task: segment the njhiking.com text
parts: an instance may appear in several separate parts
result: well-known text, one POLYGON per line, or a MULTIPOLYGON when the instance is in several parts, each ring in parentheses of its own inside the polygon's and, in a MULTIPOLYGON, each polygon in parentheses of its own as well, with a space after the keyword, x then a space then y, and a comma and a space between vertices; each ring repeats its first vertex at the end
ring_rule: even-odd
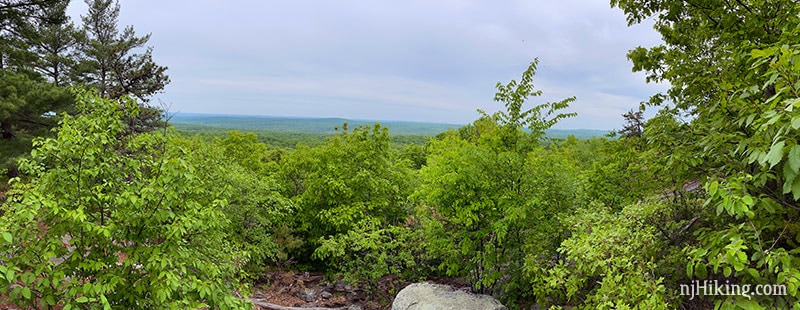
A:
POLYGON ((754 296, 784 296, 788 293, 786 286, 781 284, 759 285, 730 283, 727 281, 721 284, 719 280, 695 280, 688 284, 680 284, 680 295, 686 296, 690 296, 689 300, 693 299, 697 296, 741 296, 750 299, 754 296))

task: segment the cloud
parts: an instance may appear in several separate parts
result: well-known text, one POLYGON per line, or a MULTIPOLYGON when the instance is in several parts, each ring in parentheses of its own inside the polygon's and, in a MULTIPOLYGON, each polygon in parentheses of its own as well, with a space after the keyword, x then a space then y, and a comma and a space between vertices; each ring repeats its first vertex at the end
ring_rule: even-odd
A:
MULTIPOLYGON (((658 44, 659 38, 648 25, 628 28, 622 12, 610 8, 607 2, 579 0, 549 1, 512 0, 492 1, 464 0, 412 0, 400 2, 360 0, 322 1, 231 1, 209 0, 188 1, 122 0, 121 25, 133 24, 138 33, 151 33, 155 60, 168 66, 172 82, 160 97, 183 112, 228 113, 390 119, 465 123, 477 118, 476 109, 496 110, 503 105, 492 102, 495 83, 517 79, 535 56, 542 60, 535 84, 555 100, 575 95, 579 98, 570 108, 580 114, 577 118, 561 123, 559 127, 611 129, 621 122, 621 114, 666 87, 662 85, 646 85, 642 77, 629 71, 631 66, 625 55, 633 46, 658 44)), ((70 11, 74 17, 83 10, 81 1, 74 1, 70 11)))

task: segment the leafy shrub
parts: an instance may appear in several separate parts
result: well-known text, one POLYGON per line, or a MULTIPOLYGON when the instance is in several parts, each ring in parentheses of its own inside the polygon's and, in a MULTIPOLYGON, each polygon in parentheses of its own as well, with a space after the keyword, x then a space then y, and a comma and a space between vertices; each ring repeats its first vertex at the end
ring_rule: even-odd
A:
POLYGON ((323 238, 321 245, 313 252, 316 258, 327 261, 336 268, 336 272, 344 275, 346 280, 353 282, 366 281, 373 283, 380 278, 389 275, 396 275, 407 281, 418 281, 426 278, 430 271, 430 260, 423 247, 423 236, 420 231, 410 227, 402 226, 379 227, 377 223, 362 222, 353 229, 344 234, 323 238))
POLYGON ((185 148, 175 144, 170 132, 133 135, 120 135, 124 128, 123 117, 135 117, 139 107, 135 102, 107 100, 85 92, 78 92, 79 117, 63 116, 56 138, 36 139, 30 160, 21 162, 21 168, 33 177, 29 183, 15 182, 10 199, 3 207, 5 214, 0 220, 3 236, 0 252, 4 264, 0 265, 0 289, 15 303, 45 308, 61 305, 68 308, 249 308, 233 292, 238 288, 236 267, 243 263, 243 257, 228 241, 226 229, 229 222, 223 211, 228 202, 217 198, 219 191, 201 172, 215 167, 195 166, 189 158, 193 155, 185 148))
POLYGON ((665 207, 657 203, 645 203, 627 206, 617 213, 603 206, 596 205, 564 220, 566 225, 570 225, 571 237, 563 242, 558 250, 563 255, 553 268, 543 271, 535 267, 527 271, 537 274, 546 274, 546 287, 534 287, 534 290, 540 290, 540 296, 548 296, 550 300, 540 298, 540 303, 557 303, 569 300, 591 309, 670 309, 668 302, 672 297, 664 284, 658 268, 660 249, 668 247, 658 235, 658 231, 654 226, 642 224, 660 208, 665 207))
POLYGON ((344 131, 327 140, 324 145, 313 148, 300 147, 283 158, 281 162, 281 177, 285 195, 291 199, 297 208, 293 226, 298 235, 305 240, 305 246, 296 254, 300 257, 311 258, 314 252, 324 239, 348 234, 359 229, 359 223, 373 223, 380 229, 403 223, 410 212, 407 199, 411 191, 412 178, 407 163, 396 159, 396 153, 390 149, 388 129, 377 124, 373 127, 369 126, 358 127, 351 131, 344 126, 344 131))
POLYGON ((542 147, 544 131, 558 120, 573 114, 558 114, 558 110, 565 108, 573 98, 553 103, 540 104, 523 111, 522 106, 529 96, 538 96, 542 92, 533 90, 532 80, 536 67, 535 61, 524 74, 519 83, 512 81, 506 85, 499 84, 495 100, 505 103, 506 111, 488 115, 484 113, 480 119, 456 132, 443 134, 429 145, 427 163, 420 171, 422 185, 415 194, 418 204, 417 215, 424 230, 426 247, 430 255, 440 261, 439 268, 450 276, 464 277, 476 291, 493 294, 508 304, 530 296, 531 279, 522 270, 527 256, 551 257, 564 236, 559 220, 560 214, 568 214, 577 203, 576 173, 569 167, 573 165, 567 158, 560 157, 542 147))

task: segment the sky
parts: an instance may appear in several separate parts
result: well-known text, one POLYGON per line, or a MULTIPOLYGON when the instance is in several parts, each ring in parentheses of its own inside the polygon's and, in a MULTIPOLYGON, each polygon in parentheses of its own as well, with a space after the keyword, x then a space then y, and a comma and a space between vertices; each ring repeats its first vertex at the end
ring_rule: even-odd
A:
MULTIPOLYGON (((131 24, 139 35, 152 34, 149 42, 156 62, 167 67, 172 82, 154 98, 168 104, 172 113, 204 113, 393 120, 466 124, 479 117, 478 108, 490 113, 503 109, 503 104, 493 101, 496 83, 518 79, 535 57, 541 61, 533 85, 544 93, 541 97, 530 98, 525 107, 575 96, 577 100, 566 110, 579 116, 561 121, 555 129, 615 129, 623 127, 622 113, 635 108, 652 95, 666 89, 667 85, 645 84, 644 74, 632 72, 625 53, 636 46, 660 45, 660 38, 650 24, 628 26, 622 12, 609 6, 609 0, 497 0, 408 0, 404 1, 348 0, 237 1, 227 0, 121 0, 120 28, 131 24)), ((81 0, 73 0, 68 12, 78 24, 87 7, 81 0)))

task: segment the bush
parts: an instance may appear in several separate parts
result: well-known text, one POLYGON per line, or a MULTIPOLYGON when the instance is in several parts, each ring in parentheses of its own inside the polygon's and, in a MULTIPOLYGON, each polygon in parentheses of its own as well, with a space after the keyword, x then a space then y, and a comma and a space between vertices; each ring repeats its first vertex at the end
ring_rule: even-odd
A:
POLYGON ((7 292, 12 302, 45 309, 59 304, 68 308, 248 308, 247 304, 235 296, 237 274, 236 269, 244 260, 228 241, 226 230, 228 221, 223 211, 228 202, 218 199, 216 184, 209 183, 201 171, 216 168, 195 166, 187 149, 173 144, 173 138, 170 132, 123 135, 123 118, 137 116, 138 105, 130 100, 114 101, 100 98, 90 93, 79 92, 77 107, 80 113, 77 117, 63 116, 56 138, 36 139, 30 160, 20 162, 21 169, 32 177, 30 183, 14 182, 9 202, 2 207, 5 214, 0 220, 3 236, 0 246, 0 257, 5 257, 0 269, 0 291, 7 292))

